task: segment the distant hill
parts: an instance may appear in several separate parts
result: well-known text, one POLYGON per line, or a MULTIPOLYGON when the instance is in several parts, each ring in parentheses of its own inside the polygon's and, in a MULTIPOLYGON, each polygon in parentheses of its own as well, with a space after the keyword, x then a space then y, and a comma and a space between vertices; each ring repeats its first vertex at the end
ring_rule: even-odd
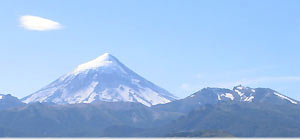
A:
POLYGON ((0 129, 4 130, 0 133, 0 137, 94 137, 117 136, 131 136, 139 130, 147 129, 155 127, 159 127, 168 123, 183 115, 179 113, 173 113, 160 111, 156 111, 139 103, 117 102, 113 103, 105 102, 94 104, 82 104, 60 105, 53 105, 37 103, 15 109, 0 110, 0 129), (130 132, 134 133, 130 134, 130 132))
POLYGON ((18 107, 25 106, 26 104, 22 102, 16 97, 15 97, 10 94, 4 95, 5 94, 0 94, 0 110, 2 109, 6 109, 18 107))
POLYGON ((197 132, 202 130, 211 131, 223 131, 237 137, 300 137, 300 109, 299 105, 295 105, 291 104, 281 105, 262 103, 236 103, 225 102, 212 105, 204 105, 192 111, 185 116, 171 123, 163 129, 168 132, 179 132, 183 131, 192 132, 197 132))

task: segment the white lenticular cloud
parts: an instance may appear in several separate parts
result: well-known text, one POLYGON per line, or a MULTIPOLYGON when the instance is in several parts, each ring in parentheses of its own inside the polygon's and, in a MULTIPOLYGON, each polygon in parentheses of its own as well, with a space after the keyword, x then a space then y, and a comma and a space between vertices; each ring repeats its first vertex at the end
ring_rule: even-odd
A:
POLYGON ((28 15, 27 15, 20 17, 21 26, 26 29, 31 30, 42 31, 53 30, 57 30, 62 28, 61 24, 55 21, 48 19, 40 17, 28 15))

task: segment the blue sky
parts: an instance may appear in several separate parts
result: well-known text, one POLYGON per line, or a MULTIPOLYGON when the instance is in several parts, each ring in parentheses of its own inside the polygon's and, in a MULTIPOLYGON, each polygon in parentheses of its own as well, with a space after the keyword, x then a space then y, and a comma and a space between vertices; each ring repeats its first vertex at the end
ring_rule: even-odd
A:
POLYGON ((0 67, 0 93, 5 94, 9 93, 21 98, 34 92, 66 73, 72 71, 77 65, 93 59, 106 52, 111 53, 127 66, 144 77, 180 97, 185 97, 204 87, 222 87, 231 88, 236 85, 240 84, 253 87, 269 87, 296 99, 300 100, 300 67, 299 63, 300 57, 300 11, 299 7, 300 1, 265 0, 205 1, 153 0, 149 1, 143 0, 111 1, 89 0, 85 1, 57 0, 46 1, 34 0, 21 1, 13 0, 2 0, 0 4, 0 67), (26 15, 38 16, 54 21, 60 25, 57 29, 41 31, 27 29, 21 25, 20 18, 26 15))

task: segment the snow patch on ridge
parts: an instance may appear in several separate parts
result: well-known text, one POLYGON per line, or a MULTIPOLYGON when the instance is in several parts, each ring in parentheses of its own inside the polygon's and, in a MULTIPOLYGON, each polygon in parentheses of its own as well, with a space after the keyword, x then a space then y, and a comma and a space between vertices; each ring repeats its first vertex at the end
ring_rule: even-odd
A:
POLYGON ((249 96, 251 97, 247 97, 243 100, 247 102, 252 102, 254 98, 254 96, 249 96))
POLYGON ((235 92, 237 92, 239 96, 243 96, 245 94, 239 91, 240 90, 235 90, 235 92))
POLYGON ((234 96, 230 93, 227 93, 220 95, 223 96, 232 100, 234 100, 234 96))
POLYGON ((237 89, 242 90, 245 88, 242 86, 238 86, 237 89))
POLYGON ((219 102, 221 99, 221 98, 219 94, 217 94, 219 102))
POLYGON ((294 104, 299 104, 297 102, 285 96, 275 92, 273 93, 283 99, 285 99, 289 101, 294 104))

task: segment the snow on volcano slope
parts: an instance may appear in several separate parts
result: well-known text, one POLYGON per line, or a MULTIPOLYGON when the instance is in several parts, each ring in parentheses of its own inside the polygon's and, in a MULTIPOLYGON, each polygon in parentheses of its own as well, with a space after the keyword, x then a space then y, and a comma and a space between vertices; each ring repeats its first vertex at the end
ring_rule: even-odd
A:
POLYGON ((148 106, 167 103, 176 99, 176 97, 165 90, 161 88, 140 76, 128 68, 124 65, 115 57, 107 53, 89 62, 80 65, 72 72, 65 75, 38 91, 22 99, 22 101, 26 103, 41 102, 51 102, 59 104, 65 104, 88 103, 103 101, 112 102, 138 102, 148 106))

